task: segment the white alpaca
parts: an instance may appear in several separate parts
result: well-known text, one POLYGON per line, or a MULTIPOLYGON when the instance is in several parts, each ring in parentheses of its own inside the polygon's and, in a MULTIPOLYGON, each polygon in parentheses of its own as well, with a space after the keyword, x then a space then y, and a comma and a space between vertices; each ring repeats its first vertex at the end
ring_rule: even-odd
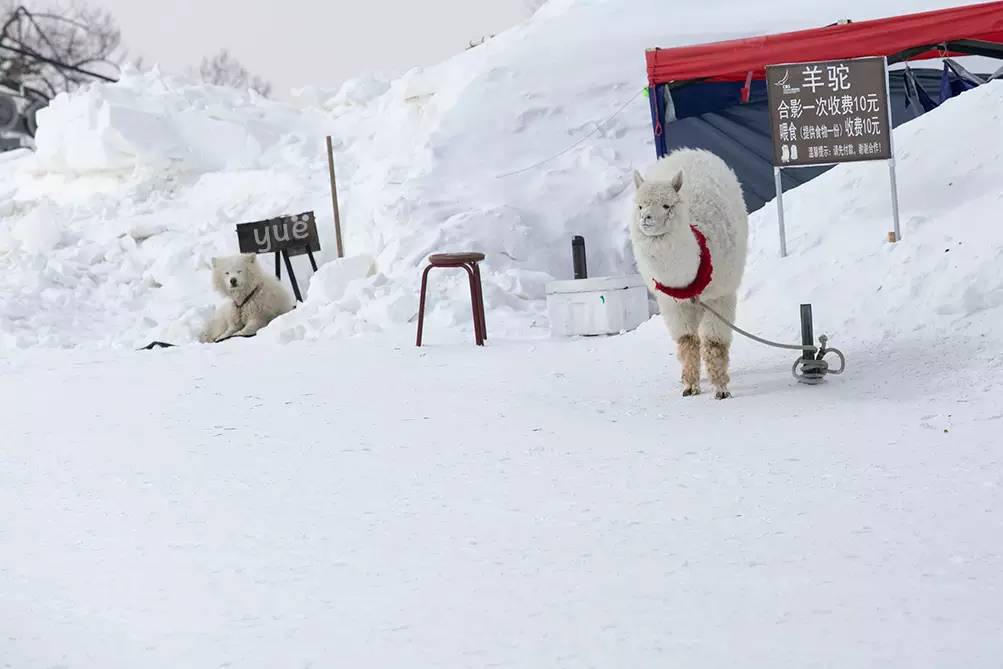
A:
POLYGON ((251 336, 267 325, 275 318, 294 309, 294 302, 280 282, 273 276, 263 271, 252 253, 212 259, 212 278, 215 289, 229 299, 220 307, 199 338, 202 343, 217 342, 236 336, 251 336))
POLYGON ((699 394, 701 352, 718 399, 730 398, 728 367, 732 331, 691 300, 695 296, 734 323, 738 291, 743 275, 747 252, 748 216, 740 184, 733 171, 717 156, 705 150, 680 149, 660 159, 645 178, 635 171, 636 192, 630 233, 637 265, 649 288, 656 298, 671 335, 677 343, 682 370, 683 396, 699 394), (701 234, 708 252, 702 259, 701 234))

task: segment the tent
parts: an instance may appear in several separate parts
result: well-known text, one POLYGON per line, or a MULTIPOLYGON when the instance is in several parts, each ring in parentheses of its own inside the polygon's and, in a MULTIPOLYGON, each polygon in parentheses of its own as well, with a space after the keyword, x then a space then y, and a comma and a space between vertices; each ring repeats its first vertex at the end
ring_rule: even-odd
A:
MULTIPOLYGON (((765 76, 766 65, 885 55, 890 65, 904 62, 904 68, 893 70, 889 75, 893 127, 930 110, 945 100, 1002 73, 1003 69, 989 76, 972 74, 951 59, 967 54, 1003 59, 1003 1, 993 2, 863 22, 842 22, 822 28, 667 49, 650 49, 646 52, 652 124, 658 158, 679 147, 705 148, 719 155, 734 169, 743 186, 750 212, 776 197, 765 76), (908 61, 946 58, 943 70, 910 68, 908 61)), ((817 176, 830 167, 816 167, 784 170, 783 187, 785 191, 817 176)))

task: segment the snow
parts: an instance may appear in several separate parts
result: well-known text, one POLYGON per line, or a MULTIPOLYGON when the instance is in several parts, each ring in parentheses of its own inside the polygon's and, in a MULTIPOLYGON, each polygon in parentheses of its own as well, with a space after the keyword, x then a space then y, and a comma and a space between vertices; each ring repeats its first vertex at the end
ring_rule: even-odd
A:
MULTIPOLYGON (((920 336, 846 347, 851 368, 819 388, 799 386, 789 377, 789 356, 743 343, 735 346, 734 401, 678 398, 671 343, 657 321, 628 336, 574 341, 438 344, 424 349, 381 335, 335 342, 277 345, 259 341, 148 352, 31 351, 0 362, 0 408, 7 440, 0 462, 0 506, 12 510, 1 534, 0 666, 16 668, 229 666, 524 667, 647 666, 843 667, 996 666, 1003 649, 1003 523, 999 396, 1003 356, 964 333, 953 339, 920 336)), ((787 333, 798 329, 793 308, 787 333)))
MULTIPOLYGON (((0 162, 0 234, 3 269, 0 287, 8 297, 0 308, 0 347, 132 348, 156 339, 190 343, 204 318, 210 257, 235 252, 234 224, 308 210, 316 211, 327 262, 335 249, 324 141, 325 133, 334 136, 347 253, 374 257, 374 271, 355 292, 382 304, 365 318, 329 302, 313 308, 345 316, 309 327, 290 324, 300 335, 285 338, 327 339, 409 326, 418 310, 414 289, 421 260, 432 251, 477 249, 485 253, 485 300, 501 334, 524 337, 546 336, 545 287, 548 280, 570 278, 570 237, 585 235, 593 275, 632 273, 623 213, 634 169, 650 162, 652 152, 647 103, 643 96, 643 49, 823 24, 848 16, 858 19, 945 6, 945 1, 858 3, 823 12, 792 0, 745 8, 719 0, 680 10, 641 0, 548 2, 531 20, 437 66, 414 69, 392 81, 366 75, 333 91, 303 89, 288 106, 243 93, 199 85, 158 71, 128 74, 118 85, 96 85, 76 95, 59 97, 40 116, 37 155, 0 162), (26 241, 5 233, 30 217, 46 219, 45 229, 26 241), (522 171, 576 144, 628 101, 626 108, 573 150, 530 170, 522 171)), ((458 326, 466 317, 461 277, 442 276, 430 288, 431 319, 442 327, 458 326)), ((300 257, 296 270, 304 284, 310 281, 309 265, 300 257)))
POLYGON ((944 3, 854 2, 832 15, 786 0, 752 8, 714 0, 684 9, 642 0, 551 0, 529 21, 438 66, 413 70, 394 80, 365 76, 334 91, 303 89, 287 105, 196 84, 155 71, 58 99, 42 116, 37 153, 0 154, 0 424, 0 507, 11 510, 0 529, 0 667, 530 667, 651 666, 839 667, 996 666, 1003 651, 1003 485, 999 434, 1003 419, 1003 232, 997 222, 1003 199, 1003 82, 970 91, 895 132, 904 240, 893 245, 886 165, 843 165, 784 197, 791 256, 780 260, 773 204, 752 216, 749 263, 738 309, 740 325, 776 340, 798 340, 798 303, 813 303, 816 330, 847 354, 848 369, 817 388, 798 385, 790 375, 792 355, 739 339, 733 348, 732 400, 681 399, 672 343, 657 317, 625 336, 549 340, 544 298, 546 282, 571 275, 571 235, 586 236, 591 275, 633 271, 624 224, 632 170, 651 160, 642 49, 933 8, 944 3), (324 245, 317 274, 295 257, 308 300, 253 339, 212 346, 190 344, 216 301, 209 291, 209 258, 235 252, 234 224, 313 209, 324 245), (412 346, 421 260, 431 251, 483 250, 489 346, 474 348, 463 273, 435 272, 423 349, 412 346), (324 134, 335 142, 347 258, 335 260, 324 134), (623 111, 575 149, 524 172, 577 142, 629 100, 623 111), (153 339, 183 345, 153 352, 130 350, 153 339))
POLYGON ((745 322, 770 323, 777 304, 799 300, 823 303, 827 312, 840 314, 840 329, 860 331, 870 337, 894 339, 915 332, 950 332, 971 326, 968 316, 1003 305, 1003 276, 999 269, 1003 253, 1003 231, 992 214, 1003 206, 1003 135, 1000 131, 1003 82, 997 81, 947 102, 942 108, 896 130, 895 137, 903 241, 896 244, 883 243, 892 226, 888 168, 885 163, 858 163, 831 170, 785 197, 785 214, 791 258, 777 261, 778 235, 775 203, 768 204, 752 218, 751 256, 740 309, 745 322))

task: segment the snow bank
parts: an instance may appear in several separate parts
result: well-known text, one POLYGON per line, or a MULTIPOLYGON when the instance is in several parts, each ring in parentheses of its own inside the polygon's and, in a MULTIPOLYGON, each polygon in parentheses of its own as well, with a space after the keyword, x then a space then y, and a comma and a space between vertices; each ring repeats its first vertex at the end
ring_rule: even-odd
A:
POLYGON ((203 172, 260 169, 279 163, 293 162, 298 142, 291 128, 319 133, 319 126, 310 127, 311 116, 268 101, 253 93, 191 84, 183 79, 163 76, 156 71, 147 75, 130 73, 114 86, 93 86, 76 95, 61 94, 39 114, 36 169, 52 173, 68 172, 77 173, 124 170, 139 167, 203 172))
POLYGON ((793 311, 799 301, 816 303, 816 313, 846 335, 879 339, 894 338, 920 332, 950 332, 964 326, 964 318, 1003 306, 1003 228, 997 223, 1003 202, 1003 134, 1000 130, 1003 101, 1003 82, 995 81, 951 100, 933 112, 899 128, 895 134, 903 241, 891 245, 885 241, 893 226, 887 164, 858 163, 837 167, 784 197, 790 257, 779 261, 775 202, 753 216, 750 267, 741 308, 745 322, 778 326, 797 321, 793 311))
MULTIPOLYGON (((527 22, 435 67, 414 69, 393 81, 365 76, 334 91, 303 89, 289 105, 148 72, 57 99, 40 117, 37 155, 0 161, 0 319, 0 342, 18 346, 131 346, 157 339, 189 342, 214 300, 208 291, 209 258, 236 250, 234 224, 307 209, 316 211, 327 263, 334 247, 323 137, 334 136, 347 252, 372 257, 372 269, 335 291, 311 289, 307 303, 268 330, 279 341, 328 338, 414 326, 419 266, 427 253, 478 249, 488 255, 484 275, 486 305, 496 336, 545 336, 544 287, 549 279, 570 277, 570 238, 579 233, 587 238, 590 271, 595 275, 633 271, 624 217, 632 169, 652 160, 647 101, 643 99, 643 48, 709 40, 943 6, 945 2, 856 1, 827 15, 793 0, 746 8, 716 0, 683 9, 641 0, 552 0, 527 22), (529 170, 577 142, 629 100, 624 110, 576 148, 529 170)), ((797 277, 804 292, 816 296, 839 271, 820 272, 818 262, 836 257, 853 271, 842 291, 851 295, 874 283, 874 274, 893 272, 903 282, 912 267, 927 267, 931 250, 942 242, 943 203, 923 156, 935 142, 941 157, 936 178, 990 183, 1000 175, 993 163, 997 127, 971 148, 945 135, 952 125, 987 128, 984 107, 999 101, 998 87, 988 87, 907 129, 900 140, 906 241, 893 249, 884 243, 883 181, 870 178, 869 166, 844 168, 790 198, 793 258, 777 261, 770 210, 757 216, 745 311, 768 325, 777 300, 791 301, 765 277, 797 277), (833 213, 812 204, 832 190, 833 213), (836 212, 852 211, 853 220, 835 222, 836 212)), ((429 315, 432 327, 469 326, 468 295, 459 275, 440 273, 431 285, 429 315)), ((949 287, 936 294, 924 284, 918 288, 931 314, 958 315, 997 304, 992 289, 958 301, 949 287)), ((953 252, 959 284, 984 261, 953 252)), ((303 284, 311 281, 305 259, 296 259, 303 284)), ((987 202, 965 204, 973 213, 987 202)))

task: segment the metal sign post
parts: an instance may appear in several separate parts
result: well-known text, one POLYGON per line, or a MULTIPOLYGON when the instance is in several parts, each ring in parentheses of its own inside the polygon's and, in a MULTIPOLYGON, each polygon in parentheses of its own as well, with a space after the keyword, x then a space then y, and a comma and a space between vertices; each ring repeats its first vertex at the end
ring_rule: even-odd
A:
POLYGON ((897 191, 892 136, 892 124, 887 61, 883 56, 851 59, 772 65, 766 67, 768 98, 773 145, 778 212, 782 257, 787 255, 781 176, 785 168, 829 166, 843 163, 882 160, 888 161, 890 167, 895 240, 900 239, 897 191))
MULTIPOLYGON (((894 141, 892 129, 891 104, 887 104, 889 156, 888 161, 890 185, 892 199, 893 227, 894 242, 898 242, 901 238, 901 234, 899 216, 899 208, 897 184, 896 165, 894 150, 894 141)), ((887 66, 887 58, 882 58, 885 62, 885 78, 886 92, 891 90, 889 81, 890 77, 887 66)))
POLYGON ((775 185, 778 210, 778 220, 780 239, 780 245, 781 257, 787 257, 787 249, 785 225, 784 217, 783 202, 782 175, 781 168, 778 166, 774 168, 775 176, 775 185))

